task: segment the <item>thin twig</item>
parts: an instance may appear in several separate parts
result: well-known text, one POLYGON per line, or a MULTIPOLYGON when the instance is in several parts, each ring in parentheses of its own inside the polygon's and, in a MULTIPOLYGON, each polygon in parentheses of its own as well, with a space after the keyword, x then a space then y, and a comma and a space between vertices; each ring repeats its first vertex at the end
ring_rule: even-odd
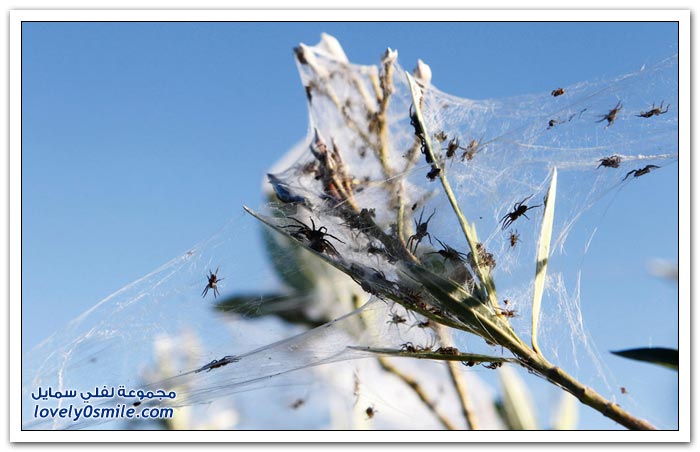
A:
POLYGON ((412 389, 424 404, 430 410, 446 429, 451 430, 456 430, 457 428, 444 415, 440 413, 435 405, 428 397, 418 382, 395 367, 388 362, 387 358, 381 357, 378 360, 382 368, 386 371, 396 376, 412 389))
MULTIPOLYGON (((464 376, 461 372, 461 364, 455 361, 447 361, 446 363, 454 388, 458 395, 463 415, 468 429, 471 430, 479 430, 479 425, 470 400, 466 382, 464 376)), ((438 325, 437 329, 437 333, 441 343, 445 345, 448 333, 445 327, 438 325)))

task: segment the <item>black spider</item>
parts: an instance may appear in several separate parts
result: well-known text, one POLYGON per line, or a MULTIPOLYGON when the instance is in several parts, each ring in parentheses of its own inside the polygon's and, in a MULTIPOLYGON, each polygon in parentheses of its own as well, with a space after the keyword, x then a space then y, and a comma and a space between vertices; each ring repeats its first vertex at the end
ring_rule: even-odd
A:
POLYGON ((218 360, 214 360, 195 371, 195 374, 206 370, 208 372, 216 368, 222 367, 228 364, 240 361, 241 358, 232 355, 228 355, 218 360))
POLYGON ((439 239, 437 238, 435 239, 439 242, 443 249, 441 250, 429 253, 430 254, 439 254, 445 258, 445 260, 449 260, 453 262, 464 262, 467 256, 465 253, 460 252, 453 248, 447 245, 439 239))
POLYGON ((656 169, 661 167, 654 165, 648 165, 643 168, 629 171, 626 175, 623 181, 625 180, 631 175, 636 178, 644 175, 650 173, 652 169, 656 169))
POLYGON ((326 252, 330 255, 339 256, 338 252, 335 248, 325 237, 330 237, 342 243, 346 243, 327 232, 327 228, 324 226, 320 226, 317 230, 313 218, 309 218, 312 224, 311 228, 302 222, 295 218, 289 217, 292 220, 300 224, 297 225, 286 225, 285 228, 294 228, 297 230, 291 233, 291 235, 299 240, 303 238, 307 240, 307 245, 312 249, 320 253, 326 252))
POLYGON ((618 168, 620 163, 621 163, 621 157, 617 155, 613 155, 599 160, 600 163, 597 168, 603 167, 618 168))
POLYGON ((209 274, 207 278, 208 282, 203 291, 201 296, 205 297, 209 289, 213 289, 215 299, 219 294, 218 290, 217 283, 223 280, 225 278, 218 278, 217 274, 218 274, 219 269, 217 268, 216 272, 209 271, 209 274))
POLYGON ((667 113, 669 109, 670 105, 667 105, 665 110, 663 110, 663 105, 664 101, 662 99, 660 106, 655 108, 655 104, 652 105, 652 109, 649 110, 645 112, 641 112, 640 114, 635 116, 645 118, 649 118, 653 116, 656 116, 667 113))
POLYGON ((416 229, 416 233, 408 238, 407 246, 410 251, 412 243, 416 243, 413 250, 414 254, 418 245, 426 235, 432 245, 432 240, 431 236, 428 231, 428 226, 429 222, 436 212, 436 210, 431 214, 425 222, 422 221, 424 211, 424 207, 417 221, 414 219, 416 229))
POLYGON ((524 203, 534 195, 530 195, 518 203, 514 204, 513 211, 508 213, 501 218, 500 223, 502 223, 502 230, 506 229, 515 221, 521 216, 523 216, 528 219, 530 218, 526 214, 527 211, 537 207, 541 207, 541 205, 532 206, 528 207, 524 203))

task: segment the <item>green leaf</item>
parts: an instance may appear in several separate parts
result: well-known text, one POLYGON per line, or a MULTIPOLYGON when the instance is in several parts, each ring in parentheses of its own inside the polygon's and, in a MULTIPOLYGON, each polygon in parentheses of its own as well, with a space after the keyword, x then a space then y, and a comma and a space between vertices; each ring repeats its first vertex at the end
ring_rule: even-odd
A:
POLYGON ((532 397, 525 384, 516 372, 508 368, 501 368, 499 372, 503 393, 503 398, 502 403, 504 419, 511 429, 516 430, 538 430, 535 407, 532 401, 532 397))
POLYGON ((658 347, 654 348, 640 348, 615 351, 611 351, 613 354, 630 359, 646 362, 669 368, 678 371, 679 355, 677 349, 661 348, 658 347))
POLYGON ((562 395, 557 410, 556 410, 552 419, 552 429, 557 430, 575 430, 578 424, 579 408, 581 405, 578 400, 571 394, 565 391, 562 391, 562 395))
POLYGON ((225 314, 234 314, 243 316, 249 318, 261 317, 271 315, 276 316, 291 323, 298 324, 313 328, 322 325, 331 319, 312 319, 306 316, 303 309, 304 298, 298 295, 272 294, 242 294, 230 297, 218 302, 214 305, 215 309, 225 314))

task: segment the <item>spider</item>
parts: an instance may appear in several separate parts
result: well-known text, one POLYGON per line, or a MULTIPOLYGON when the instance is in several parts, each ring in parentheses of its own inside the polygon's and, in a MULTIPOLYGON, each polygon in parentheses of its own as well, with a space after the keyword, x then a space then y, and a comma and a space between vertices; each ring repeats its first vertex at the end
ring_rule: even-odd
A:
POLYGON ((642 112, 636 116, 644 118, 649 118, 653 116, 656 116, 667 113, 669 109, 670 105, 667 105, 665 110, 663 110, 663 105, 664 101, 661 101, 661 103, 659 107, 655 107, 655 104, 652 105, 652 109, 648 110, 650 111, 642 112))
POLYGON ((648 165, 643 168, 629 171, 623 180, 624 181, 625 180, 631 175, 636 178, 644 175, 649 173, 653 169, 661 168, 659 166, 653 165, 648 165))
POLYGON ((440 132, 436 132, 433 136, 435 139, 441 143, 447 140, 448 136, 447 135, 444 131, 438 131, 440 132))
POLYGON ((437 349, 436 348, 435 353, 443 355, 459 355, 459 352, 460 353, 458 349, 454 347, 441 347, 437 349))
POLYGON ((455 153, 458 149, 461 149, 466 150, 466 149, 460 146, 460 144, 459 139, 456 137, 451 139, 448 143, 448 147, 444 149, 448 152, 446 152, 446 158, 450 158, 454 157, 455 153))
POLYGON ((408 342, 400 345, 400 351, 411 353, 416 353, 420 350, 418 348, 414 346, 412 342, 408 342))
POLYGON ((487 364, 482 364, 486 368, 494 370, 502 366, 502 362, 498 361, 500 362, 491 362, 490 364, 486 365, 487 364))
POLYGON ((564 94, 565 93, 565 89, 563 88, 557 88, 551 92, 551 94, 553 97, 557 97, 564 94))
POLYGON ((297 409, 303 405, 304 405, 305 402, 304 399, 298 399, 294 401, 290 406, 291 409, 297 409))
POLYGON ((373 406, 369 406, 365 411, 365 412, 367 415, 367 419, 372 419, 374 416, 378 411, 373 406))
POLYGON ((515 247, 517 243, 521 241, 520 236, 517 230, 510 232, 509 240, 511 248, 515 247))
POLYGON ((555 119, 550 119, 548 123, 548 126, 547 130, 548 130, 559 124, 562 124, 562 121, 555 119))
POLYGON ((620 393, 624 395, 628 393, 627 389, 624 387, 620 387, 620 393))
POLYGON ((390 324, 394 324, 398 326, 398 324, 402 324, 407 322, 407 319, 404 317, 392 312, 391 315, 391 319, 385 323, 390 324))
POLYGON ((213 290, 214 295, 215 299, 219 294, 218 290, 217 283, 221 281, 226 278, 218 278, 217 273, 218 275, 219 268, 217 268, 216 272, 212 273, 210 269, 208 277, 208 282, 203 291, 201 296, 205 297, 209 289, 213 290))
POLYGON ((330 255, 337 256, 340 255, 336 249, 325 237, 330 237, 342 243, 346 243, 327 232, 327 228, 324 226, 320 226, 317 230, 314 220, 310 217, 312 226, 310 229, 307 225, 295 218, 288 217, 298 223, 298 225, 286 225, 285 228, 296 228, 296 230, 290 234, 298 240, 305 238, 309 247, 315 251, 321 253, 326 252, 330 255))
POLYGON ((613 155, 599 160, 600 163, 597 168, 603 167, 618 168, 621 161, 621 157, 617 155, 613 155))
POLYGON ((619 100, 615 107, 611 110, 605 115, 601 115, 601 119, 600 120, 595 122, 602 122, 607 120, 607 123, 606 128, 611 126, 614 122, 618 113, 622 108, 622 102, 620 101, 619 100))
POLYGON ((433 166, 430 171, 426 174, 426 176, 430 181, 434 181, 437 176, 441 173, 441 169, 437 166, 433 166))
POLYGON ((445 258, 445 260, 449 260, 453 262, 464 262, 467 256, 463 253, 459 252, 453 248, 447 245, 439 239, 437 237, 436 239, 440 244, 443 248, 442 250, 429 253, 427 254, 439 254, 445 258))
POLYGON ((466 149, 464 148, 460 148, 465 151, 462 155, 462 161, 466 160, 471 161, 476 153, 477 153, 479 147, 479 143, 476 139, 472 139, 469 143, 466 149))
POLYGON ((216 368, 222 367, 226 365, 231 363, 240 361, 240 357, 229 355, 218 360, 214 360, 195 371, 195 374, 206 370, 208 372, 216 368))
POLYGON ((530 218, 526 214, 527 211, 534 208, 541 207, 541 205, 532 206, 528 207, 524 203, 534 195, 530 195, 518 203, 514 204, 513 211, 508 213, 501 218, 500 223, 502 223, 502 230, 506 229, 515 221, 521 216, 523 216, 528 219, 530 218))
POLYGON ((428 319, 427 319, 423 321, 418 321, 418 322, 413 325, 418 327, 422 329, 431 327, 431 321, 428 319))
POLYGON ((502 315, 507 318, 511 318, 518 317, 518 316, 517 312, 513 309, 508 309, 498 308, 500 312, 498 314, 502 315))
MULTIPOLYGON (((476 248, 477 248, 477 252, 481 266, 489 268, 492 272, 496 265, 496 261, 492 253, 488 252, 482 243, 477 243, 476 248)), ((472 268, 476 269, 476 263, 474 259, 473 254, 471 252, 466 256, 472 268)))
POLYGON ((427 236, 432 246, 432 239, 430 234, 428 231, 428 226, 429 222, 436 212, 436 210, 431 214, 425 222, 422 221, 424 211, 424 207, 417 221, 414 219, 416 229, 416 233, 409 237, 407 245, 410 251, 411 244, 415 242, 415 244, 413 252, 415 252, 419 243, 421 242, 423 238, 427 236))

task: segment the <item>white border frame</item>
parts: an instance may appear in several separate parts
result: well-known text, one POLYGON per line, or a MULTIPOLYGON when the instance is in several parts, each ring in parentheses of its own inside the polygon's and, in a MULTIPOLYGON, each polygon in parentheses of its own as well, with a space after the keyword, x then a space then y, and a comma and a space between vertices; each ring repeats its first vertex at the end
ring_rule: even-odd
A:
POLYGON ((9 124, 10 132, 10 250, 10 340, 14 347, 10 348, 10 441, 27 442, 313 442, 560 442, 686 442, 690 440, 690 218, 690 10, 652 10, 642 11, 620 10, 514 10, 506 11, 484 10, 421 10, 203 10, 170 11, 162 10, 62 10, 58 11, 16 10, 10 12, 9 124), (465 432, 379 431, 278 431, 273 436, 265 431, 187 431, 21 431, 21 385, 21 179, 21 21, 66 21, 86 21, 399 21, 660 21, 679 21, 679 318, 680 369, 679 380, 679 395, 679 431, 643 432, 609 431, 465 432))

